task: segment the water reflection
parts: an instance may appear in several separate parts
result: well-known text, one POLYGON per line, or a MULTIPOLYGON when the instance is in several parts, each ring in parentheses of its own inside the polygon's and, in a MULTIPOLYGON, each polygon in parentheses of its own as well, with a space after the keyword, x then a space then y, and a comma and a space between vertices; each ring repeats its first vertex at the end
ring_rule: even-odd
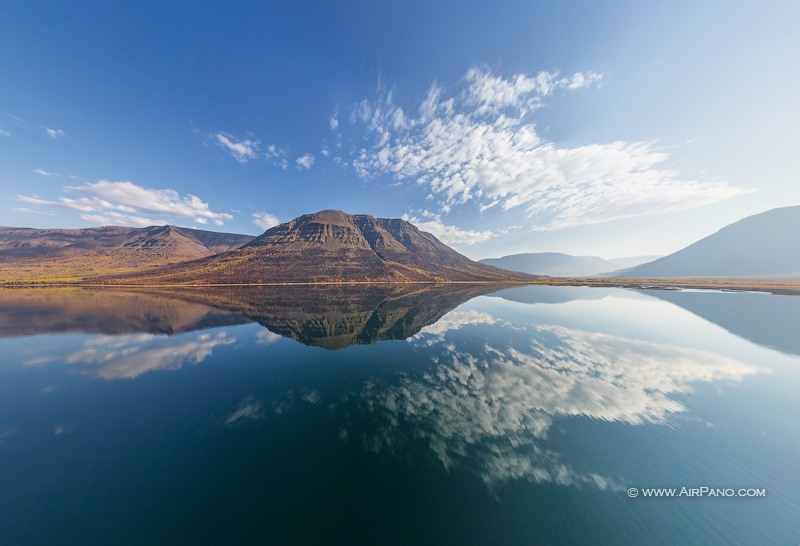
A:
POLYGON ((266 344, 276 341, 275 335, 291 338, 304 344, 337 350, 355 344, 371 344, 381 340, 407 339, 424 327, 434 323, 453 308, 479 295, 501 289, 502 285, 451 284, 447 285, 364 285, 218 288, 133 291, 75 289, 0 289, 0 337, 69 332, 120 334, 139 332, 170 335, 196 330, 256 322, 268 329, 257 340, 266 344))
MULTIPOLYGON (((339 349, 358 344, 371 344, 383 340, 400 340, 409 338, 426 326, 433 324, 454 308, 475 297, 501 289, 502 285, 449 284, 445 285, 356 285, 271 287, 219 289, 200 295, 180 295, 185 298, 214 305, 235 313, 241 313, 253 319, 275 334, 294 339, 304 344, 329 349, 339 349)), ((271 338, 265 333, 262 343, 271 338)))
POLYGON ((800 322, 800 296, 782 296, 765 293, 742 293, 734 294, 722 292, 705 291, 701 292, 650 290, 647 294, 672 303, 724 328, 734 334, 755 343, 791 354, 800 355, 800 337, 797 333, 800 322))
POLYGON ((578 472, 562 462, 559 455, 545 447, 549 429, 558 418, 581 417, 638 425, 649 423, 666 423, 669 416, 687 410, 674 396, 689 393, 696 382, 739 382, 744 376, 766 371, 734 359, 705 351, 550 325, 516 326, 526 334, 501 346, 494 337, 475 350, 469 348, 473 341, 470 337, 450 338, 445 335, 468 324, 494 324, 500 321, 482 312, 454 313, 415 336, 411 341, 426 348, 433 347, 436 367, 421 374, 404 373, 390 381, 369 381, 355 396, 382 426, 364 440, 371 450, 396 452, 409 442, 424 440, 446 469, 459 462, 475 465, 481 478, 489 485, 524 477, 536 482, 548 481, 564 485, 590 483, 605 489, 612 481, 595 472, 578 472))
MULTIPOLYGON (((682 543, 694 533, 676 533, 675 520, 693 532, 709 528, 709 519, 756 544, 760 525, 789 529, 797 504, 796 360, 747 342, 678 306, 636 291, 454 285, 442 286, 285 287, 154 291, 0 291, 0 355, 0 475, 15 477, 1 489, 0 502, 15 539, 42 528, 60 532, 75 521, 83 539, 95 524, 137 510, 130 532, 175 522, 174 537, 207 523, 221 537, 239 528, 265 536, 284 525, 286 543, 305 522, 329 516, 334 496, 338 506, 324 528, 339 525, 355 512, 404 530, 460 510, 441 522, 441 530, 463 529, 464 522, 500 521, 527 531, 552 520, 555 531, 540 534, 566 543, 594 541, 594 522, 577 540, 559 531, 574 528, 572 518, 597 516, 635 543, 682 543), (770 498, 726 504, 628 502, 625 487, 682 484, 768 487, 770 498), (245 516, 225 523, 215 515, 223 503, 245 516), (84 518, 76 521, 73 506, 81 506, 84 518), (747 516, 758 511, 757 524, 747 524, 747 516), (526 528, 531 513, 545 514, 526 528)), ((762 313, 756 318, 767 325, 788 315, 770 315, 738 294, 720 294, 728 311, 762 313)), ((477 542, 488 542, 510 529, 499 524, 486 528, 477 542)), ((520 533, 516 542, 532 544, 534 536, 520 533)), ((425 542, 404 534, 402 543, 425 542)))
POLYGON ((71 366, 81 374, 107 380, 120 379, 131 379, 148 372, 180 369, 186 364, 198 364, 211 355, 214 348, 235 343, 236 339, 227 336, 226 332, 219 332, 214 335, 207 333, 197 335, 170 337, 147 334, 131 334, 116 336, 100 336, 88 339, 80 349, 65 353, 58 352, 32 358, 26 361, 26 365, 40 365, 58 361, 62 361, 71 366))
POLYGON ((238 313, 159 294, 137 291, 99 290, 72 288, 55 289, 51 288, 0 288, 0 337, 23 336, 47 333, 96 333, 109 335, 143 333, 168 335, 229 325, 244 324, 252 320, 238 313))

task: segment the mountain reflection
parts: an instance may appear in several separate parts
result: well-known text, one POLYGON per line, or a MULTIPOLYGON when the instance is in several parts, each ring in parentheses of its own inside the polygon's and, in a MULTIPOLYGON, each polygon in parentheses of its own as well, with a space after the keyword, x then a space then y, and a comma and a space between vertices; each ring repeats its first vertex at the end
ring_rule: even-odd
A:
POLYGON ((175 370, 203 362, 254 361, 256 381, 238 386, 238 405, 226 398, 219 425, 240 430, 275 419, 305 419, 304 408, 326 413, 324 429, 338 432, 338 439, 377 452, 408 458, 421 452, 437 466, 468 469, 491 488, 512 480, 617 489, 624 479, 604 473, 590 456, 581 462, 561 446, 559 434, 581 419, 635 426, 670 424, 671 417, 687 412, 686 397, 698 383, 733 383, 766 370, 731 357, 683 344, 680 338, 651 336, 657 329, 689 322, 700 340, 720 335, 719 329, 657 299, 615 290, 453 284, 443 285, 286 286, 125 291, 77 289, 0 290, 0 337, 47 333, 85 332, 99 334, 85 339, 73 337, 34 341, 18 355, 28 367, 63 361, 76 374, 107 380, 128 379, 159 370, 175 370), (306 345, 334 349, 386 340, 408 340, 371 351, 323 354, 289 342, 274 353, 287 362, 271 382, 267 367, 259 367, 258 356, 284 337, 306 345), (199 330, 256 322, 265 328, 227 328, 203 332, 199 330), (497 296, 460 306, 471 298, 495 292, 497 296), (388 365, 380 362, 386 355, 398 356, 388 365), (253 344, 246 352, 234 353, 246 343, 253 344), (616 316, 623 316, 613 328, 607 328, 616 316), (317 366, 321 362, 334 362, 342 366, 317 366), (564 305, 578 298, 580 306, 564 305), (354 365, 364 359, 370 366, 354 365))
POLYGON ((203 304, 147 292, 87 289, 77 288, 0 288, 0 338, 48 333, 93 333, 111 335, 143 333, 170 335, 197 330, 248 323, 253 321, 238 313, 219 309, 203 304))
POLYGON ((486 313, 456 311, 411 340, 420 350, 431 351, 435 367, 417 375, 406 371, 391 380, 370 379, 353 398, 372 422, 381 423, 362 437, 368 449, 396 453, 413 442, 424 441, 446 469, 458 463, 478 466, 474 469, 488 485, 520 478, 563 485, 593 484, 601 488, 613 486, 613 480, 593 472, 579 471, 564 463, 558 454, 546 448, 548 433, 556 420, 567 417, 579 417, 637 425, 665 423, 670 415, 687 410, 675 395, 689 394, 694 382, 737 381, 762 369, 711 352, 550 325, 504 325, 526 332, 521 341, 503 345, 501 336, 486 335, 487 341, 476 350, 469 336, 448 335, 468 324, 494 329, 498 319, 486 313))
POLYGON ((797 334, 797 329, 800 324, 800 296, 781 296, 765 293, 739 293, 704 291, 702 292, 651 290, 646 294, 668 301, 720 326, 732 333, 760 345, 777 349, 785 353, 800 355, 800 338, 797 334))
POLYGON ((329 349, 340 349, 356 344, 370 344, 383 340, 402 340, 411 337, 424 327, 435 323, 448 312, 472 298, 501 289, 503 285, 491 284, 403 285, 393 284, 371 285, 303 286, 221 288, 199 295, 181 296, 245 315, 256 321, 275 334, 291 338, 304 344, 329 349))
POLYGON ((452 284, 436 285, 402 285, 287 286, 189 289, 122 291, 99 289, 0 289, 0 337, 73 332, 113 335, 140 333, 172 335, 197 330, 257 322, 268 329, 258 340, 262 343, 274 341, 276 336, 288 337, 307 345, 337 350, 355 344, 370 344, 382 340, 407 339, 424 327, 434 323, 452 309, 476 296, 500 289, 501 285, 452 284))

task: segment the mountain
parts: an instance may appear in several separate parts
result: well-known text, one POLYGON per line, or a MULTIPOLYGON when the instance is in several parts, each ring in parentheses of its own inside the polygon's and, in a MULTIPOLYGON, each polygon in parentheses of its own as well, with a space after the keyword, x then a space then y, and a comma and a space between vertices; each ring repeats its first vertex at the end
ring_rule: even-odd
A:
POLYGON ((715 233, 673 254, 643 265, 616 272, 617 277, 672 277, 800 275, 800 247, 793 238, 800 232, 800 206, 775 209, 748 217, 727 226, 715 233))
POLYGON ((239 247, 251 241, 254 236, 212 232, 167 225, 142 228, 118 227, 103 227, 83 229, 41 229, 0 227, 0 282, 39 281, 72 281, 95 275, 119 273, 195 259, 212 255, 239 247))
POLYGON ((560 253, 523 253, 492 259, 484 259, 479 262, 508 270, 540 275, 559 277, 576 277, 596 275, 613 271, 625 267, 629 267, 647 262, 658 256, 645 256, 607 260, 593 256, 576 256, 560 253))
POLYGON ((325 210, 317 213, 304 215, 269 230, 240 248, 209 257, 132 274, 98 277, 96 282, 136 284, 200 284, 354 282, 527 281, 533 277, 502 270, 472 261, 404 220, 375 218, 369 215, 352 215, 333 210, 325 210))

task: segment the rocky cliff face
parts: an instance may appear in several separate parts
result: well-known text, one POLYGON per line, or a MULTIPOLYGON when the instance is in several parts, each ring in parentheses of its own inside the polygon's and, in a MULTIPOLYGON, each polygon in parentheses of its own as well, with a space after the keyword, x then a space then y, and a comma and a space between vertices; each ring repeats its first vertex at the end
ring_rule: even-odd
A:
POLYGON ((241 248, 214 256, 134 274, 98 280, 107 282, 212 284, 294 282, 360 282, 516 281, 530 280, 531 276, 502 270, 472 261, 406 221, 398 219, 381 219, 366 215, 350 215, 340 211, 326 210, 318 213, 305 215, 270 229, 241 248))

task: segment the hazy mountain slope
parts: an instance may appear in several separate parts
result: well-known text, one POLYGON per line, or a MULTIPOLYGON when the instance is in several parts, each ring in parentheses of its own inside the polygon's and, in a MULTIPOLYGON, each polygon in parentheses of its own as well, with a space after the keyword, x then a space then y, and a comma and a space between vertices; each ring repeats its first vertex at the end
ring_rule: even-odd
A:
POLYGON ((0 282, 77 280, 88 276, 136 270, 200 258, 239 247, 252 240, 253 236, 211 232, 172 226, 154 226, 145 228, 105 227, 74 230, 56 229, 0 228, 0 282))
POLYGON ((616 276, 633 277, 741 276, 787 275, 800 274, 800 246, 795 239, 800 231, 800 206, 775 209, 742 219, 695 243, 673 254, 643 265, 616 272, 616 276))
POLYGON ((381 219, 366 215, 350 215, 340 211, 326 210, 318 213, 305 215, 270 229, 241 248, 210 257, 138 273, 99 279, 104 282, 154 284, 166 283, 211 284, 290 282, 406 282, 529 280, 529 276, 504 271, 472 261, 406 221, 395 219, 381 219))
POLYGON ((576 256, 560 253, 525 253, 506 256, 500 258, 479 260, 482 263, 513 271, 517 271, 532 274, 560 277, 574 277, 595 275, 610 272, 621 268, 644 263, 655 257, 645 256, 607 260, 593 256, 576 256))
POLYGON ((613 265, 614 270, 626 268, 630 268, 647 263, 648 263, 663 257, 662 255, 645 255, 639 256, 618 258, 606 260, 613 265))

